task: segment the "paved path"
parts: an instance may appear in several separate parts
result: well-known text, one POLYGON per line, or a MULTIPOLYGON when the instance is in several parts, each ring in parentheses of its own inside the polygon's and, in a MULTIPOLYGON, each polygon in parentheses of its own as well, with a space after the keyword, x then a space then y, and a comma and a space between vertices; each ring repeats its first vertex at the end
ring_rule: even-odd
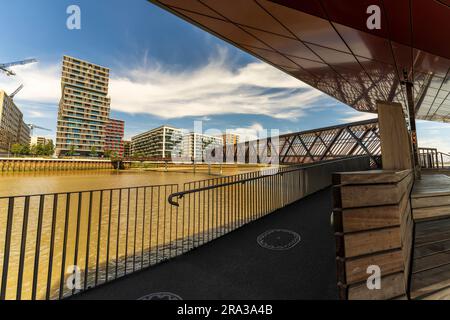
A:
POLYGON ((156 292, 170 292, 186 299, 336 299, 335 249, 333 233, 330 224, 331 202, 331 190, 327 189, 306 198, 184 255, 149 269, 136 273, 76 296, 71 299, 136 299, 156 292), (259 235, 270 229, 287 229, 297 232, 301 237, 301 241, 288 251, 274 251, 261 247, 256 240, 259 235))

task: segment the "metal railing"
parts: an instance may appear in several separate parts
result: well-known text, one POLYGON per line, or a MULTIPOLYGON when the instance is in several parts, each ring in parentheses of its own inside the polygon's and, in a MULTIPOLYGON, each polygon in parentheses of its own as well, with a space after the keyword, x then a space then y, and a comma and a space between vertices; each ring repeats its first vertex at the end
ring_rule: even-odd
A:
POLYGON ((177 209, 169 205, 166 200, 169 194, 178 191, 178 184, 62 193, 29 195, 0 198, 0 270, 1 274, 0 299, 61 299, 168 259, 174 256, 172 226, 179 224, 174 221, 177 209))
POLYGON ((440 152, 435 148, 419 148, 419 159, 421 167, 424 168, 437 169, 450 168, 450 154, 445 154, 447 153, 440 152))
POLYGON ((326 161, 320 163, 294 166, 282 168, 271 169, 234 176, 187 183, 184 186, 184 190, 170 195, 168 200, 170 204, 178 208, 183 220, 183 230, 189 230, 189 249, 195 248, 224 235, 250 222, 260 218, 331 185, 332 172, 370 170, 370 156, 361 156, 343 159, 326 161))
POLYGON ((369 157, 365 156, 325 162, 311 165, 269 169, 261 171, 186 183, 181 192, 176 184, 115 189, 17 196, 0 198, 0 299, 62 299, 180 255, 319 190, 331 185, 331 173, 339 171, 365 170, 369 168, 369 157))

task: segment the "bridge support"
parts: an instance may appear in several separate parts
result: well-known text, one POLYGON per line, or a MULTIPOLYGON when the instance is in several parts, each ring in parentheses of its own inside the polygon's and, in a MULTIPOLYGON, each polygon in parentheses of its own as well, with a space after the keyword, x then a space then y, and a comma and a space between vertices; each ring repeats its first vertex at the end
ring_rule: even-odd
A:
POLYGON ((380 130, 381 149, 383 169, 388 170, 401 170, 412 169, 414 166, 413 153, 411 143, 411 139, 407 129, 402 105, 398 103, 377 102, 378 114, 378 119, 380 130))

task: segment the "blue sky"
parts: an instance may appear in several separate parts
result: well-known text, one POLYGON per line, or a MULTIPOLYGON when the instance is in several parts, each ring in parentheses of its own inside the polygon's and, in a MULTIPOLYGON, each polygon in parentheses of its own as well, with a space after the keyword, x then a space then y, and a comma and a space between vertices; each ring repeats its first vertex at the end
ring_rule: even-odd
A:
MULTIPOLYGON (((39 64, 15 68, 18 77, 9 78, 0 73, 0 88, 10 93, 23 82, 26 86, 16 98, 16 102, 24 113, 26 121, 52 129, 54 136, 60 91, 59 78, 62 56, 66 54, 111 68, 110 94, 112 99, 112 116, 126 121, 126 138, 162 124, 166 124, 191 129, 195 120, 202 120, 204 129, 232 130, 244 134, 263 128, 277 129, 281 132, 297 131, 365 119, 368 115, 357 112, 350 108, 267 65, 247 54, 143 0, 37 0, 0 0, 1 7, 9 14, 3 14, 0 23, 0 36, 3 44, 0 49, 0 63, 31 57, 39 59, 39 64), (66 25, 66 8, 74 3, 81 8, 81 30, 67 30, 66 25)), ((443 131, 450 136, 450 125, 419 122, 419 137, 428 145, 450 151, 450 142, 441 139, 443 131)), ((35 131, 41 135, 49 134, 35 131)))

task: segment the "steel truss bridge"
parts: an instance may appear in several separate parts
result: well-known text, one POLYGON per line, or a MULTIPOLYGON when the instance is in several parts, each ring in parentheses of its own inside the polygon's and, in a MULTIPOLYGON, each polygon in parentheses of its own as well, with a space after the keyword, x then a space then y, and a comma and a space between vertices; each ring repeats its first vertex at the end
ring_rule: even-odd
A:
POLYGON ((228 146, 224 147, 224 159, 228 159, 233 158, 236 162, 241 157, 245 159, 245 163, 265 163, 261 155, 268 155, 269 157, 274 153, 278 153, 279 164, 285 165, 294 164, 304 164, 327 160, 331 160, 353 156, 366 155, 370 157, 372 165, 378 167, 381 165, 381 149, 379 128, 377 119, 369 120, 298 132, 281 135, 276 139, 270 138, 240 143, 234 146, 228 146))

